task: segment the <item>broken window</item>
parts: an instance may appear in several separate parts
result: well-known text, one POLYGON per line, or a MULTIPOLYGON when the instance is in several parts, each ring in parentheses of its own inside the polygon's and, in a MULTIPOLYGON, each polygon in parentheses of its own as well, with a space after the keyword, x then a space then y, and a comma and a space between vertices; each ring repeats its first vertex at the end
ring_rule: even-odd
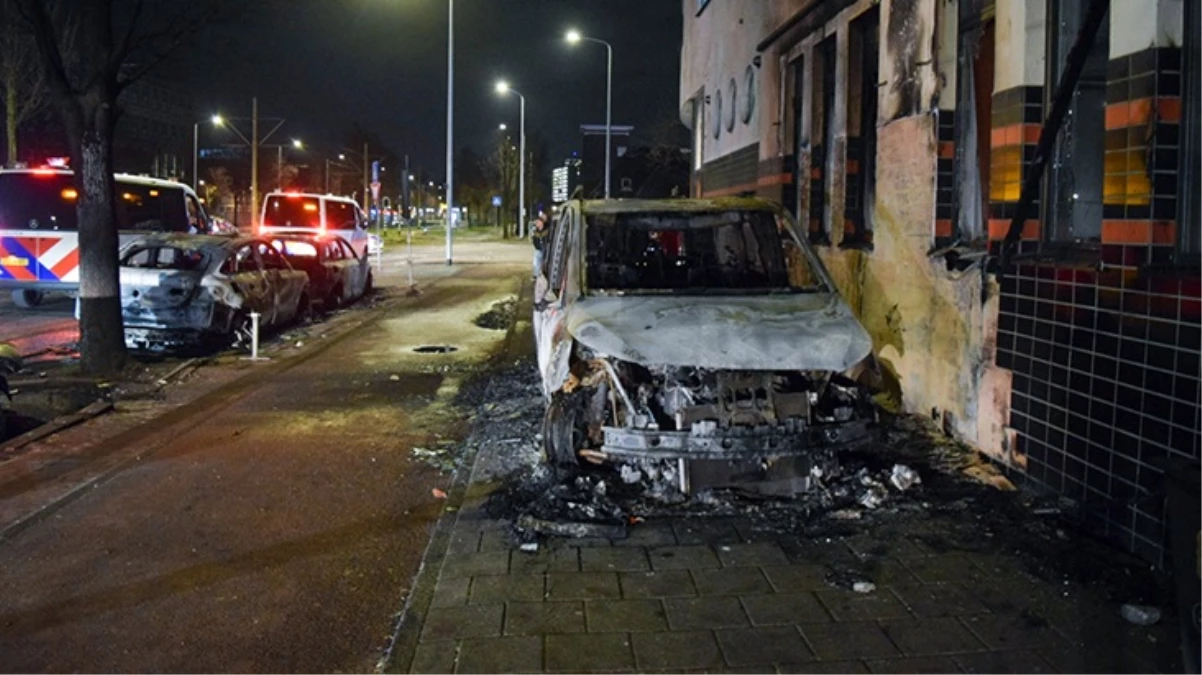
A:
MULTIPOLYGON (((1109 54, 1109 18, 1103 20, 1087 57, 1049 163, 1044 195, 1044 219, 1050 241, 1097 241, 1101 234, 1105 156, 1105 114, 1107 67, 1109 54)), ((1068 54, 1076 40, 1089 6, 1077 0, 1051 0, 1048 4, 1050 15, 1048 23, 1050 33, 1048 60, 1047 94, 1048 108, 1065 69, 1068 54)), ((1151 195, 1132 195, 1128 188, 1127 203, 1141 199, 1148 204, 1151 195)))
POLYGON ((845 230, 841 245, 852 246, 872 244, 871 223, 875 186, 877 113, 878 107, 877 87, 879 67, 879 8, 874 6, 852 21, 849 25, 847 107, 847 134, 845 230))
POLYGON ((956 74, 957 80, 955 117, 954 189, 952 195, 954 238, 964 243, 982 241, 985 236, 985 208, 989 201, 991 158, 992 100, 994 74, 994 20, 983 21, 981 1, 962 0, 959 4, 956 74))
POLYGON ((202 270, 207 266, 208 256, 204 253, 198 250, 173 247, 141 247, 133 250, 126 254, 120 265, 124 267, 147 269, 191 271, 202 270))
POLYGON ((833 115, 835 96, 835 36, 832 35, 818 44, 813 51, 813 74, 812 81, 810 145, 811 149, 810 176, 809 233, 811 242, 829 244, 830 225, 826 199, 826 193, 829 183, 827 175, 828 160, 834 141, 833 115))
POLYGON ((768 291, 823 290, 817 283, 796 287, 791 280, 813 280, 817 276, 804 270, 791 274, 787 262, 808 267, 808 259, 786 260, 784 241, 790 234, 780 232, 772 213, 765 211, 730 211, 713 213, 670 213, 600 214, 587 217, 588 283, 591 288, 610 290, 689 291, 756 290, 768 291))

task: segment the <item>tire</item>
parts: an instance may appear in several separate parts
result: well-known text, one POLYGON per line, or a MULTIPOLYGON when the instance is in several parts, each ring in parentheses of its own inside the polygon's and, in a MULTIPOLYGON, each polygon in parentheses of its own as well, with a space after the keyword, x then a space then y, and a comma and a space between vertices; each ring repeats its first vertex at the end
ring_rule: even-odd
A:
POLYGON ((307 293, 301 295, 298 303, 294 322, 299 325, 307 325, 312 323, 314 319, 314 310, 313 305, 307 293))
POLYGON ((585 446, 587 434, 579 402, 572 397, 559 393, 554 393, 546 408, 542 430, 543 460, 559 474, 577 472, 581 466, 577 451, 585 446))
POLYGON ((339 283, 331 292, 326 305, 332 311, 342 308, 344 304, 343 297, 343 286, 339 283))
POLYGON ((44 298, 44 292, 34 289, 17 289, 12 292, 12 298, 17 307, 24 309, 30 309, 39 306, 42 302, 44 298))
POLYGON ((369 269, 367 275, 366 280, 364 284, 363 296, 367 296, 371 294, 374 289, 374 279, 372 274, 369 269))

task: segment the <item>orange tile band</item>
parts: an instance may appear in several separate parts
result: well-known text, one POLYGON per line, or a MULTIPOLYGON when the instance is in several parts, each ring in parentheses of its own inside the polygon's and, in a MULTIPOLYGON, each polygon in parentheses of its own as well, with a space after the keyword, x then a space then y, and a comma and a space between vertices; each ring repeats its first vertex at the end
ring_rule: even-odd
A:
POLYGON ((1181 116, 1181 104, 1180 97, 1172 96, 1150 97, 1130 101, 1108 104, 1105 110, 1105 126, 1107 130, 1112 130, 1145 125, 1153 121, 1160 121, 1170 123, 1179 123, 1181 116))
POLYGON ((1146 244, 1172 245, 1176 243, 1176 223, 1172 221, 1130 220, 1102 220, 1102 242, 1108 244, 1148 245, 1146 244))
MULTIPOLYGON (((1005 238, 1010 226, 1011 221, 1008 219, 989 219, 989 240, 1001 240, 1005 238)), ((1022 240, 1039 240, 1041 232, 1041 224, 1039 220, 1025 220, 1020 237, 1022 240)))
POLYGON ((1029 123, 1021 123, 991 129, 991 147, 995 148, 1027 144, 1032 145, 1037 144, 1042 128, 1041 124, 1029 123))

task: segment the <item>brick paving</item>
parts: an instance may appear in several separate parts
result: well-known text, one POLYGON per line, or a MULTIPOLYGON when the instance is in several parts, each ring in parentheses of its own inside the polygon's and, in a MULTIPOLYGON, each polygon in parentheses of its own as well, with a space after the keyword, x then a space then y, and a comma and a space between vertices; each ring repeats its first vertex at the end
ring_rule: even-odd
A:
POLYGON ((1085 589, 1061 590, 1022 574, 1003 557, 964 551, 929 551, 916 538, 874 542, 854 538, 826 543, 791 539, 748 541, 730 522, 689 520, 652 523, 645 534, 614 542, 553 539, 531 554, 508 544, 506 522, 487 519, 479 510, 479 497, 458 511, 446 557, 427 576, 436 585, 428 609, 407 619, 421 624, 419 641, 410 658, 397 657, 412 672, 845 672, 1024 672, 1156 672, 1164 629, 1129 626, 1085 589), (829 586, 825 573, 830 562, 856 561, 877 587, 869 594, 829 586))

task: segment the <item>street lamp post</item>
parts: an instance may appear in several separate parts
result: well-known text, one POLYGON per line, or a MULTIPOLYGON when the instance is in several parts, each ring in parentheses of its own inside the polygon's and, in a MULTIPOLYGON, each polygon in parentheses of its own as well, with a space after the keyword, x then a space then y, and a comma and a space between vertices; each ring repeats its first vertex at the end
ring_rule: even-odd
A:
POLYGON ((520 103, 519 130, 519 203, 518 230, 519 238, 525 238, 525 165, 526 147, 525 124, 525 98, 521 93, 509 86, 507 82, 499 81, 496 85, 496 91, 501 94, 511 93, 519 97, 520 103))
POLYGON ((606 124, 604 195, 607 200, 611 195, 611 166, 612 98, 612 74, 613 54, 612 45, 606 41, 586 36, 575 30, 570 30, 566 35, 567 41, 571 44, 575 44, 581 41, 588 41, 604 45, 607 50, 607 80, 606 103, 606 124))
MULTIPOLYGON (((277 148, 277 190, 283 192, 283 185, 282 181, 283 177, 283 144, 280 144, 276 146, 277 148)), ((291 146, 297 149, 303 149, 303 142, 298 139, 292 139, 291 146)))
MULTIPOLYGON (((194 122, 194 137, 192 183, 195 192, 201 183, 199 179, 198 170, 199 140, 199 129, 200 121, 194 122)), ((210 119, 212 124, 219 127, 224 125, 224 119, 220 114, 215 114, 210 119)))
MULTIPOLYGON (((327 158, 325 161, 325 191, 328 195, 330 192, 330 169, 331 159, 327 158)), ((345 161, 345 154, 340 153, 338 156, 338 161, 345 161)))
POLYGON ((447 112, 446 178, 447 182, 446 195, 447 210, 446 231, 446 261, 448 266, 452 264, 452 236, 454 216, 453 195, 453 55, 454 20, 453 15, 454 0, 448 0, 448 33, 447 56, 448 69, 447 76, 447 112))

